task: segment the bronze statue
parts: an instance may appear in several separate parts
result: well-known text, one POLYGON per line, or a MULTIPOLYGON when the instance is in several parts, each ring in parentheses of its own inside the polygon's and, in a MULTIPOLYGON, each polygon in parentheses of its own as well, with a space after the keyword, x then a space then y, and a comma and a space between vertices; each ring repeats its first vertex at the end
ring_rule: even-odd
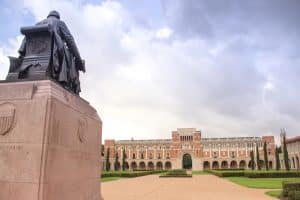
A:
POLYGON ((85 68, 84 61, 82 60, 74 39, 72 35, 64 22, 60 18, 58 11, 51 11, 47 17, 47 18, 38 23, 34 26, 21 28, 21 33, 25 35, 24 39, 19 50, 19 58, 10 57, 10 63, 11 61, 9 72, 6 80, 18 80, 23 79, 31 80, 52 79, 58 82, 65 88, 79 95, 80 90, 79 71, 85 72, 85 68))

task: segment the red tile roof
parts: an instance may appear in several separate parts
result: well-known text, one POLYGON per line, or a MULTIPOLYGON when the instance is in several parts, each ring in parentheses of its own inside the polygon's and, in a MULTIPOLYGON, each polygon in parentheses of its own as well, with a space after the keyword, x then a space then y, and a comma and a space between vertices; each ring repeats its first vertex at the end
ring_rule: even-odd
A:
POLYGON ((286 139, 286 143, 291 143, 295 142, 300 141, 300 136, 296 136, 296 137, 286 139))

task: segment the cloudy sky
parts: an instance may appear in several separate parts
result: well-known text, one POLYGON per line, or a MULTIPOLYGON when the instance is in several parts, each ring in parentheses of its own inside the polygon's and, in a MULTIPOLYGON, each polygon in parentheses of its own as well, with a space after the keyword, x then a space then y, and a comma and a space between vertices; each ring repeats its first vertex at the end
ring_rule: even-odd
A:
POLYGON ((22 37, 19 31, 20 26, 32 25, 46 17, 49 11, 54 9, 58 10, 74 36, 83 58, 86 60, 87 73, 81 75, 82 87, 82 97, 89 101, 98 111, 104 123, 103 130, 104 138, 128 139, 171 138, 171 131, 179 127, 194 127, 202 130, 203 137, 259 136, 268 134, 279 135, 281 128, 286 128, 289 136, 300 135, 300 0, 253 0, 249 1, 197 0, 125 0, 115 1, 85 0, 0 0, 0 79, 4 79, 7 73, 9 64, 6 55, 16 55, 22 37))

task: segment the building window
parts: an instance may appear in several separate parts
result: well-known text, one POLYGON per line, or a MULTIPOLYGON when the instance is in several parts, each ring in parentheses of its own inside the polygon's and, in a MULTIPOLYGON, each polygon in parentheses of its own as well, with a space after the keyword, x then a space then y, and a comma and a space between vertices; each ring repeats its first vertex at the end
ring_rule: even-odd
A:
POLYGON ((217 155, 217 152, 213 152, 213 157, 215 158, 219 157, 217 155))
POLYGON ((161 159, 161 155, 162 154, 158 153, 158 159, 161 159))
POLYGON ((152 159, 153 158, 152 153, 150 153, 149 158, 150 159, 152 159))
POLYGON ((141 153, 141 157, 140 155, 141 159, 144 159, 144 153, 141 153))
POLYGON ((168 152, 166 158, 169 159, 170 159, 169 153, 168 152))
POLYGON ((133 159, 137 158, 136 157, 135 153, 133 153, 132 158, 133 159))
POLYGON ((235 158, 235 152, 233 150, 231 153, 231 157, 234 158, 235 158))

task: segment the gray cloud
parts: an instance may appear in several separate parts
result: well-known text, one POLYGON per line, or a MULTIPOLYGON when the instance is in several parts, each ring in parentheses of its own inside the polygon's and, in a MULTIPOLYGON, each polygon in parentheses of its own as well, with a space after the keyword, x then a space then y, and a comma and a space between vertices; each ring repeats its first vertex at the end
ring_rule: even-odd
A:
MULTIPOLYGON (((193 53, 195 62, 201 63, 201 59, 210 59, 211 63, 204 65, 199 64, 197 70, 189 72, 189 78, 186 87, 182 87, 182 96, 188 97, 183 102, 197 101, 194 106, 209 108, 213 112, 233 118, 238 125, 243 119, 253 123, 252 130, 256 132, 278 131, 279 126, 291 127, 291 134, 296 135, 300 128, 293 123, 299 120, 299 104, 295 101, 299 99, 298 91, 299 85, 299 33, 300 28, 299 15, 300 1, 242 1, 201 1, 197 0, 177 1, 162 0, 162 4, 168 24, 174 31, 175 38, 182 41, 199 40, 206 42, 208 52, 212 49, 216 49, 213 55, 201 52, 193 53), (269 84, 273 88, 265 88, 269 84), (186 89, 195 87, 192 91, 186 89), (198 94, 193 93, 198 89, 198 94), (189 91, 193 94, 186 95, 189 91)), ((246 132, 252 131, 248 129, 246 132)))
MULTIPOLYGON (((298 1, 237 1, 163 0, 162 5, 165 24, 158 28, 149 23, 141 23, 135 14, 116 1, 108 1, 98 4, 74 4, 69 1, 37 1, 25 2, 25 7, 38 19, 45 17, 49 9, 61 8, 63 18, 69 26, 87 63, 87 73, 81 77, 83 88, 82 96, 92 103, 98 110, 104 122, 104 138, 169 138, 172 130, 178 127, 196 127, 203 130, 203 136, 223 136, 221 137, 248 135, 279 134, 281 128, 286 127, 289 135, 297 135, 300 130, 298 123, 300 119, 299 93, 300 83, 299 40, 298 1), (161 36, 162 30, 167 31, 161 36)), ((0 51, 0 63, 2 58, 5 52, 0 51)), ((147 20, 147 16, 143 14, 143 20, 147 20)))

